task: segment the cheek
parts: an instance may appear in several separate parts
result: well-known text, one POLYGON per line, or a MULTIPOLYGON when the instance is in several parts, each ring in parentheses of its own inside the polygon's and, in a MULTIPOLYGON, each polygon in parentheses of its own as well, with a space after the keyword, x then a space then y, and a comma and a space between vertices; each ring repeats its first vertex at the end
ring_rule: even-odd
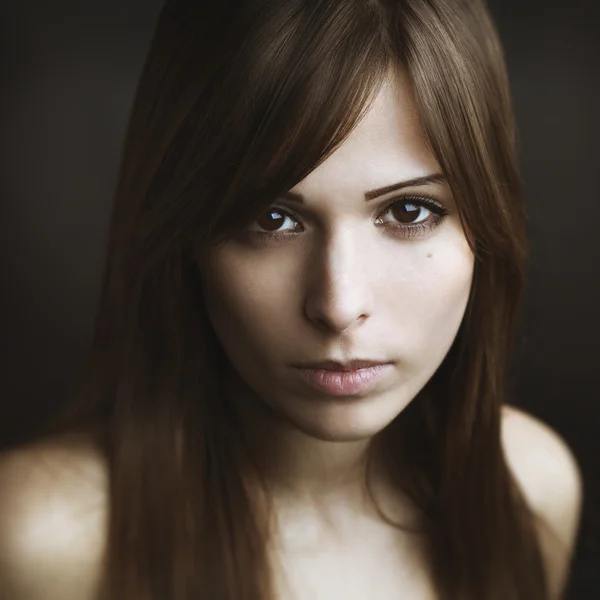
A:
POLYGON ((242 346, 254 345, 257 351, 261 346, 261 342, 274 333, 270 330, 281 330, 286 321, 284 312, 290 305, 288 297, 290 286, 285 284, 285 277, 278 277, 271 273, 265 272, 242 261, 237 261, 230 257, 225 256, 213 261, 205 271, 203 277, 204 297, 209 317, 219 337, 225 345, 237 344, 242 346))
POLYGON ((472 283, 473 267, 473 258, 470 251, 465 252, 461 251, 431 252, 421 261, 421 265, 408 275, 410 282, 405 279, 397 288, 395 306, 397 329, 404 335, 410 354, 423 360, 441 360, 449 349, 457 333, 465 313, 472 283))

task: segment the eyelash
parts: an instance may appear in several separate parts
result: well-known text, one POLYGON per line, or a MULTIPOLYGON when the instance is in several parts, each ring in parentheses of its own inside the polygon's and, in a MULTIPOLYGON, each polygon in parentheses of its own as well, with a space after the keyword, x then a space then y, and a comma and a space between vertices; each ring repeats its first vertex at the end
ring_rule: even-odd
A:
MULTIPOLYGON (((430 197, 417 195, 396 197, 387 204, 377 218, 379 219, 388 212, 397 204, 412 204, 418 207, 420 206, 430 210, 433 214, 432 218, 420 223, 412 225, 403 225, 396 223, 385 223, 394 230, 401 230, 400 235, 405 238, 411 239, 422 235, 438 227, 449 213, 444 207, 430 197)), ((256 236, 260 242, 265 243, 281 241, 292 236, 298 235, 298 232, 289 233, 279 232, 269 232, 249 231, 248 234, 252 236, 256 236)), ((293 212, 276 205, 269 207, 269 212, 276 212, 281 215, 292 217, 295 221, 300 221, 299 217, 293 212)))

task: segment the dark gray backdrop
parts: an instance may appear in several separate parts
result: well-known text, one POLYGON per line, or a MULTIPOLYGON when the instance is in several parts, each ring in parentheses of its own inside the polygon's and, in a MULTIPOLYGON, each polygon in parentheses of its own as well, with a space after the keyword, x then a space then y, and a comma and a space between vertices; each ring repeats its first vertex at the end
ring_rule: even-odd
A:
MULTIPOLYGON (((2 280, 0 299, 0 370, 3 392, 0 414, 0 443, 9 443, 36 421, 44 419, 73 389, 90 337, 105 247, 110 204, 128 113, 153 26, 161 4, 159 0, 104 1, 34 0, 26 3, 4 2, 0 8, 0 50, 4 59, 0 67, 0 174, 0 261, 2 280)), ((491 4, 506 51, 520 133, 521 157, 533 251, 521 347, 516 372, 517 402, 560 432, 575 452, 584 473, 585 497, 584 518, 568 597, 583 600, 600 597, 600 545, 598 540, 600 451, 599 437, 600 301, 600 195, 599 190, 600 34, 598 11, 593 1, 575 0, 560 5, 541 1, 497 0, 491 4)))

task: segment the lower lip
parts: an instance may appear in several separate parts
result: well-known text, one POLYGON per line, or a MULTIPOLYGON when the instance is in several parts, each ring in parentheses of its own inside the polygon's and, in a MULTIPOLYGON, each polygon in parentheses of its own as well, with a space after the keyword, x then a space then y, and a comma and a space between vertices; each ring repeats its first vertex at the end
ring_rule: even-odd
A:
POLYGON ((299 368, 301 376, 309 385, 318 390, 333 396, 344 396, 353 395, 366 392, 373 388, 394 366, 388 363, 376 365, 351 371, 338 371, 323 369, 315 369, 299 368))

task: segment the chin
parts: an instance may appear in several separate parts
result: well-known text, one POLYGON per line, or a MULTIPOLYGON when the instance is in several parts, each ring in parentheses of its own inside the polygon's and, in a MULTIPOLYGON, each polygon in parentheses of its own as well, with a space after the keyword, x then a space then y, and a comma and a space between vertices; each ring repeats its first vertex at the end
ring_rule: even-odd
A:
POLYGON ((327 430, 323 428, 305 428, 301 431, 306 435, 314 439, 324 442, 332 442, 345 443, 364 441, 371 439, 375 436, 378 431, 352 430, 345 430, 343 431, 339 429, 335 430, 331 429, 327 430))
POLYGON ((355 442, 372 438, 388 426, 402 410, 398 409, 391 414, 378 409, 374 406, 353 406, 349 404, 339 404, 339 399, 334 406, 322 406, 311 414, 287 415, 287 420, 297 429, 308 436, 322 441, 335 442, 355 442))

